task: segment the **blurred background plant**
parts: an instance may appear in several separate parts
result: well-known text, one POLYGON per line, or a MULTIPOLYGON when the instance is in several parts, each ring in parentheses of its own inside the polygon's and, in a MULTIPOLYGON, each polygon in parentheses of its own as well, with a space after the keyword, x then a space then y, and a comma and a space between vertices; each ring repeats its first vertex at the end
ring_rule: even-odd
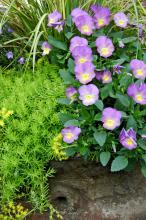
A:
MULTIPOLYGON (((55 38, 56 40, 67 41, 74 34, 74 30, 71 24, 71 12, 73 8, 80 7, 86 10, 90 8, 91 4, 96 4, 98 3, 104 6, 108 6, 111 10, 113 14, 118 11, 122 11, 131 16, 130 19, 131 24, 137 26, 140 24, 142 25, 144 31, 146 30, 145 21, 146 12, 146 8, 143 2, 139 0, 138 1, 132 0, 123 1, 119 0, 116 1, 112 0, 73 0, 75 1, 67 0, 54 0, 50 1, 46 0, 1 0, 4 8, 0 13, 0 28, 2 29, 4 24, 7 22, 14 31, 13 35, 15 39, 9 40, 4 40, 1 47, 5 48, 11 45, 18 48, 20 53, 24 53, 24 51, 29 51, 28 61, 33 55, 33 67, 35 63, 36 56, 41 54, 40 51, 40 47, 43 41, 47 41, 50 36, 55 38), (47 26, 47 18, 48 14, 54 11, 56 9, 61 13, 63 17, 66 21, 67 25, 63 32, 58 33, 58 31, 47 26)), ((49 40, 52 41, 52 39, 49 40)), ((57 43, 53 42, 55 44, 57 43)))
POLYGON ((14 43, 13 44, 13 40, 15 42, 14 30, 7 24, 9 23, 5 23, 2 28, 1 30, 0 37, 0 66, 3 67, 7 67, 7 69, 10 65, 12 68, 17 66, 18 69, 20 69, 20 63, 17 61, 21 58, 19 57, 25 55, 25 60, 28 55, 28 53, 26 49, 22 47, 22 48, 18 45, 14 43), (9 59, 7 55, 10 52, 10 50, 13 55, 13 58, 11 59, 9 59), (9 43, 4 46, 5 41, 6 42, 10 42, 9 43))
POLYGON ((32 70, 28 70, 24 73, 21 71, 16 71, 12 69, 4 72, 0 70, 1 91, 0 92, 0 114, 4 121, 4 122, 0 127, 0 143, 1 147, 0 154, 1 182, 1 204, 6 204, 13 200, 17 199, 17 196, 22 194, 33 205, 34 209, 37 209, 41 212, 51 207, 53 213, 54 208, 50 206, 49 200, 48 185, 48 177, 52 177, 54 173, 53 169, 49 167, 48 163, 52 158, 61 159, 62 155, 60 148, 59 150, 57 156, 51 146, 53 138, 57 136, 61 128, 61 123, 58 116, 58 112, 65 112, 65 108, 61 106, 57 101, 58 98, 64 97, 64 87, 60 78, 57 73, 58 69, 56 66, 50 65, 44 59, 40 59, 36 67, 35 75, 31 74, 32 70))

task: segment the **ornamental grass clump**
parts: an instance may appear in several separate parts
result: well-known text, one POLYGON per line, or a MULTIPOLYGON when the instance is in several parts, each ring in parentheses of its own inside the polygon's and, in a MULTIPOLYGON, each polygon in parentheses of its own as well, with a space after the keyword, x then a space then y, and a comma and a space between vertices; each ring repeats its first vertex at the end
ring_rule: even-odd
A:
POLYGON ((66 36, 66 41, 69 41, 68 45, 49 38, 49 42, 52 46, 52 54, 52 59, 58 56, 63 57, 61 61, 65 69, 60 69, 60 75, 63 79, 66 86, 66 99, 59 99, 59 103, 67 105, 72 105, 72 111, 67 114, 59 114, 64 126, 62 131, 64 151, 67 156, 82 156, 87 159, 96 159, 103 165, 111 164, 111 171, 117 171, 125 169, 129 169, 140 161, 142 173, 146 176, 146 128, 145 124, 146 120, 146 57, 138 30, 135 33, 135 29, 131 27, 131 22, 129 17, 123 12, 116 12, 113 16, 109 8, 98 5, 92 5, 90 11, 86 11, 80 8, 73 8, 71 15, 72 21, 70 25, 66 22, 63 28, 69 32, 66 36), (53 54, 53 49, 57 53, 53 54))
MULTIPOLYGON (((0 35, 3 33, 4 25, 7 21, 10 27, 8 30, 9 33, 13 32, 14 39, 5 40, 2 44, 2 50, 6 50, 12 46, 16 50, 19 57, 24 56, 27 68, 29 65, 29 61, 32 60, 33 70, 34 68, 36 59, 42 55, 41 50, 42 42, 49 40, 55 48, 61 48, 67 52, 67 45, 68 41, 76 32, 72 24, 74 23, 78 30, 80 32, 90 37, 95 31, 105 27, 111 27, 111 15, 113 19, 113 23, 123 30, 124 30, 128 23, 131 29, 135 29, 142 43, 145 44, 145 34, 146 30, 145 23, 145 18, 146 12, 145 5, 140 1, 126 0, 128 1, 114 0, 109 0, 111 1, 103 0, 99 2, 104 6, 96 5, 94 4, 98 2, 94 0, 76 0, 72 1, 64 0, 30 0, 28 4, 27 0, 1 0, 4 9, 0 10, 0 35), (128 14, 128 18, 122 11, 128 14), (88 12, 91 5, 90 14, 88 12), (108 7, 110 7, 110 11, 108 7)), ((59 54, 54 51, 56 55, 55 59, 48 58, 55 64, 62 64, 67 57, 63 53, 59 54)), ((6 61, 6 65, 15 65, 13 61, 18 58, 14 53, 14 59, 6 61)), ((119 41, 119 45, 124 46, 124 43, 119 41)))

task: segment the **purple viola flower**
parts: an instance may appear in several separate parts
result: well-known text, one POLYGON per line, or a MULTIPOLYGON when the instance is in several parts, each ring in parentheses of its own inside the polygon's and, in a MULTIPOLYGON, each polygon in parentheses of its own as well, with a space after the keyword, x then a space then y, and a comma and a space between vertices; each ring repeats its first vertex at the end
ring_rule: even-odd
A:
POLYGON ((47 41, 45 41, 44 43, 43 41, 42 48, 43 52, 42 55, 44 56, 49 54, 51 50, 51 46, 49 45, 47 41))
POLYGON ((104 71, 100 71, 96 72, 96 79, 100 81, 102 81, 102 83, 107 84, 105 83, 110 83, 112 80, 112 76, 110 71, 108 70, 102 70, 104 71))
POLYGON ((79 96, 80 94, 79 98, 85 106, 87 106, 95 104, 99 97, 99 89, 93 84, 87 84, 89 85, 84 85, 80 86, 80 87, 78 91, 79 91, 79 96))
POLYGON ((96 43, 97 51, 100 55, 101 56, 105 58, 110 57, 112 54, 115 48, 114 47, 113 43, 112 43, 111 39, 110 39, 105 36, 101 36, 96 39, 96 43))
POLYGON ((130 67, 132 71, 134 76, 136 77, 134 78, 141 79, 145 79, 146 77, 146 64, 142 61, 137 59, 133 59, 130 63, 130 67))
POLYGON ((102 113, 102 117, 103 127, 109 130, 114 130, 115 128, 120 126, 121 120, 122 115, 121 112, 113 108, 109 107, 107 108, 105 108, 102 113))
POLYGON ((18 60, 19 65, 20 64, 24 64, 25 62, 25 61, 24 57, 20 57, 18 60))
POLYGON ((77 28, 81 33, 89 36, 90 35, 93 33, 94 25, 92 17, 88 15, 88 13, 79 8, 77 8, 73 10, 71 14, 72 15, 72 19, 75 24, 77 28))
POLYGON ((72 38, 70 42, 70 52, 72 53, 75 48, 79 46, 88 46, 88 41, 84 38, 78 37, 80 36, 76 36, 72 38))
POLYGON ((96 10, 94 11, 96 11, 93 17, 93 19, 95 23, 95 27, 98 29, 103 28, 101 27, 107 26, 110 22, 110 11, 109 9, 104 7, 98 6, 96 10))
POLYGON ((54 12, 48 15, 48 26, 50 27, 54 25, 54 24, 58 22, 62 19, 62 15, 56 10, 54 12))
POLYGON ((144 139, 146 139, 146 134, 142 134, 141 137, 144 139))
POLYGON ((7 28, 8 33, 13 33, 13 29, 9 27, 8 30, 7 28))
POLYGON ((121 66, 117 64, 118 65, 114 65, 113 68, 113 72, 119 74, 121 74, 121 71, 124 67, 125 66, 121 66))
POLYGON ((66 21, 60 21, 58 22, 57 22, 51 25, 59 32, 61 32, 63 29, 65 22, 66 21))
POLYGON ((103 72, 102 79, 102 83, 104 83, 104 84, 112 82, 112 76, 110 71, 106 70, 104 71, 103 72))
POLYGON ((0 36, 3 32, 1 26, 0 28, 0 36))
POLYGON ((127 92, 127 94, 131 97, 132 97, 135 102, 140 104, 142 105, 146 105, 146 83, 142 83, 139 85, 138 85, 134 83, 130 84, 132 85, 129 85, 127 92))
POLYGON ((128 130, 127 131, 123 128, 121 132, 120 131, 119 139, 120 143, 126 148, 130 150, 135 149, 137 147, 136 138, 136 132, 132 129, 134 128, 131 128, 128 130))
POLYGON ((88 15, 83 15, 78 17, 77 17, 75 21, 75 24, 78 30, 83 34, 89 36, 93 33, 94 25, 93 19, 88 15))
POLYGON ((80 83, 85 84, 86 84, 92 81, 95 76, 95 74, 94 69, 95 69, 94 65, 90 62, 86 62, 83 64, 76 65, 75 70, 76 79, 79 80, 80 83))
POLYGON ((77 93, 76 87, 75 89, 73 86, 71 86, 67 88, 66 91, 66 97, 73 101, 74 100, 75 100, 77 93))
POLYGON ((100 11, 101 6, 98 4, 94 5, 96 4, 92 5, 91 6, 90 8, 93 13, 98 13, 99 9, 100 11))
POLYGON ((96 79, 100 81, 102 80, 103 71, 105 70, 101 71, 96 71, 96 79))
POLYGON ((114 17, 115 24, 120 27, 125 28, 126 27, 128 23, 128 19, 124 13, 123 12, 119 12, 115 14, 114 17))
POLYGON ((91 62, 93 58, 92 57, 92 52, 91 48, 90 48, 87 46, 78 46, 72 51, 72 55, 75 60, 75 64, 77 65, 78 64, 82 64, 86 62, 91 62))
POLYGON ((80 16, 85 16, 83 15, 88 16, 88 13, 85 11, 79 8, 76 8, 72 10, 71 14, 73 22, 75 23, 77 18, 80 16))
POLYGON ((78 137, 80 134, 81 133, 81 129, 77 127, 73 126, 68 126, 70 127, 67 127, 63 129, 62 130, 61 132, 63 137, 63 141, 69 144, 73 143, 74 141, 78 139, 78 137))
POLYGON ((9 60, 12 59, 13 59, 13 53, 14 52, 10 51, 6 53, 6 55, 9 60))

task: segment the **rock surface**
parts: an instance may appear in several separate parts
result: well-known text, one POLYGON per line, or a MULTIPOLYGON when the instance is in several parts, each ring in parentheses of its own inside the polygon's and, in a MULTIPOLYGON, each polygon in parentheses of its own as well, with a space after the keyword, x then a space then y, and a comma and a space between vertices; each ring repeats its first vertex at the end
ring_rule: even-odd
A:
MULTIPOLYGON (((68 161, 56 162, 52 162, 51 165, 56 169, 56 173, 55 177, 49 180, 51 194, 51 198, 52 202, 62 215, 64 220, 146 220, 146 180, 141 174, 139 169, 137 168, 132 172, 126 172, 112 173, 107 169, 102 167, 98 164, 94 162, 88 162, 80 160, 70 160, 68 161)), ((30 220, 48 220, 48 215, 47 212, 44 216, 38 215, 34 215, 30 220)))

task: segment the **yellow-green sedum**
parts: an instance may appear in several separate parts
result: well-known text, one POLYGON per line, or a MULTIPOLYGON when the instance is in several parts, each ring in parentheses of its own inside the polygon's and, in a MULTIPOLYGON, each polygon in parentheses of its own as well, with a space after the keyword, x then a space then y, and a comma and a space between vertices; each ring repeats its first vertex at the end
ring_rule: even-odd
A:
POLYGON ((48 188, 48 177, 52 176, 54 172, 54 169, 49 168, 48 163, 52 158, 61 159, 62 157, 62 153, 60 149, 57 156, 51 146, 52 140, 59 134, 61 127, 60 121, 58 115, 59 112, 64 112, 64 107, 57 103, 57 98, 64 98, 64 87, 58 73, 57 67, 40 60, 33 75, 31 69, 24 73, 20 71, 10 70, 4 72, 6 73, 0 73, 1 90, 0 91, 0 110, 3 111, 4 115, 9 113, 9 117, 6 117, 2 126, 0 126, 0 149, 1 179, 2 183, 1 188, 2 195, 1 199, 1 203, 7 203, 13 199, 15 199, 23 192, 25 192, 25 196, 34 206, 36 208, 42 211, 49 207, 48 188))

